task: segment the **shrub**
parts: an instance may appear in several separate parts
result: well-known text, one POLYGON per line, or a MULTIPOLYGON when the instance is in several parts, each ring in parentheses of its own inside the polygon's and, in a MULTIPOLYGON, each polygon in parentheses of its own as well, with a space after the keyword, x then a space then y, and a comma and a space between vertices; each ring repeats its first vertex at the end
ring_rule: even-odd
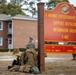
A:
POLYGON ((10 50, 6 48, 2 48, 1 47, 0 52, 8 52, 10 50))
MULTIPOLYGON (((13 52, 14 50, 15 49, 10 49, 10 50, 7 48, 2 48, 1 47, 0 52, 9 52, 7 51, 13 52)), ((26 48, 19 48, 19 51, 23 52, 26 51, 26 48)), ((38 48, 35 48, 36 51, 38 51, 38 48)))
POLYGON ((14 50, 15 49, 10 49, 10 52, 13 52, 14 50))
POLYGON ((26 51, 26 48, 19 48, 19 51, 23 52, 26 51))

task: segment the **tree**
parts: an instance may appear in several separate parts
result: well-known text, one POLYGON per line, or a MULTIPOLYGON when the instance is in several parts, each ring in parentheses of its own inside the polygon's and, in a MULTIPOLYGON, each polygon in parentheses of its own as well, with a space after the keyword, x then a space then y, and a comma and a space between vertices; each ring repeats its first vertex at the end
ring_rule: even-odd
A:
POLYGON ((10 4, 9 2, 8 5, 9 14, 13 16, 17 14, 20 14, 25 15, 25 13, 21 10, 23 10, 22 7, 22 2, 25 0, 10 0, 10 4))
POLYGON ((1 2, 0 7, 0 14, 5 14, 13 16, 17 14, 21 14, 25 15, 25 14, 22 9, 22 4, 20 3, 24 0, 10 0, 10 3, 7 4, 7 0, 1 0, 0 4, 1 2))
POLYGON ((68 0, 50 0, 45 4, 47 5, 47 9, 53 9, 58 3, 63 2, 68 2, 68 0))
POLYGON ((8 5, 8 14, 13 16, 17 14, 20 14, 25 15, 24 11, 23 13, 21 6, 22 8, 21 4, 20 6, 16 4, 15 5, 10 3, 8 5))
POLYGON ((30 13, 33 18, 36 14, 37 16, 37 13, 36 4, 42 0, 24 0, 24 5, 25 3, 26 8, 24 8, 25 13, 27 10, 29 14, 30 13))
POLYGON ((8 11, 7 8, 6 0, 1 0, 0 3, 0 14, 3 14, 1 13, 6 14, 8 13, 5 11, 8 11))
POLYGON ((11 3, 15 5, 19 5, 20 6, 21 5, 22 7, 22 2, 24 2, 24 0, 10 0, 11 3))
POLYGON ((2 5, 0 7, 0 14, 3 13, 1 14, 5 14, 13 16, 17 14, 22 14, 26 15, 28 11, 29 15, 28 13, 29 17, 31 14, 31 17, 35 17, 33 16, 37 15, 37 8, 36 7, 38 2, 42 0, 10 0, 10 1, 7 5, 6 1, 7 3, 7 0, 2 0, 1 3, 2 1, 2 5), (25 6, 25 8, 21 8, 23 7, 24 4, 25 6))
POLYGON ((0 0, 0 4, 2 5, 6 3, 8 1, 6 0, 0 0))

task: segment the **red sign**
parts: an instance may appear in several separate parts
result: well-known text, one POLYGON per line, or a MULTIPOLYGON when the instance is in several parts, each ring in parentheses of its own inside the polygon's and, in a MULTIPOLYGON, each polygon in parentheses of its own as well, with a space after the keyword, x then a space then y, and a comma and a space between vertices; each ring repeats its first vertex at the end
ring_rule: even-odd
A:
POLYGON ((44 13, 44 40, 47 41, 60 41, 75 42, 76 40, 76 11, 74 9, 69 3, 65 2, 62 2, 56 6, 53 10, 45 10, 44 13))
POLYGON ((48 44, 44 46, 45 52, 46 53, 76 53, 76 46, 74 45, 68 46, 70 45, 48 45, 48 44))

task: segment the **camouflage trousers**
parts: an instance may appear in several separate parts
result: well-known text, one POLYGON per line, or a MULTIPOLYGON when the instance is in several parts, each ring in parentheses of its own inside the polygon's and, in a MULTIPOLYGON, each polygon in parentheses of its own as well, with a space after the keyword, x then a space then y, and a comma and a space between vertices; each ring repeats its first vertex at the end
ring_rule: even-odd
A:
POLYGON ((32 65, 24 64, 26 65, 22 65, 20 66, 16 65, 9 69, 9 70, 14 72, 17 71, 21 72, 30 73, 31 71, 31 69, 32 65))

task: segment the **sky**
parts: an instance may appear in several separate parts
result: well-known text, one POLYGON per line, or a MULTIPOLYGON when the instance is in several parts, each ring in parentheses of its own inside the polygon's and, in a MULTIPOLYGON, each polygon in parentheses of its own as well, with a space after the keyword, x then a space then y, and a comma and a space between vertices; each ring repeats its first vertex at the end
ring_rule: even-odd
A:
MULTIPOLYGON (((70 4, 74 4, 72 5, 76 6, 76 0, 69 0, 70 4)), ((43 0, 40 2, 48 2, 48 0, 43 0)))
MULTIPOLYGON (((76 0, 69 0, 70 4, 74 4, 72 5, 76 6, 76 0)), ((48 0, 43 0, 40 2, 48 2, 48 0)), ((6 0, 9 2, 11 0, 6 0)))
POLYGON ((76 0, 69 0, 70 4, 74 4, 72 5, 76 6, 76 0))

